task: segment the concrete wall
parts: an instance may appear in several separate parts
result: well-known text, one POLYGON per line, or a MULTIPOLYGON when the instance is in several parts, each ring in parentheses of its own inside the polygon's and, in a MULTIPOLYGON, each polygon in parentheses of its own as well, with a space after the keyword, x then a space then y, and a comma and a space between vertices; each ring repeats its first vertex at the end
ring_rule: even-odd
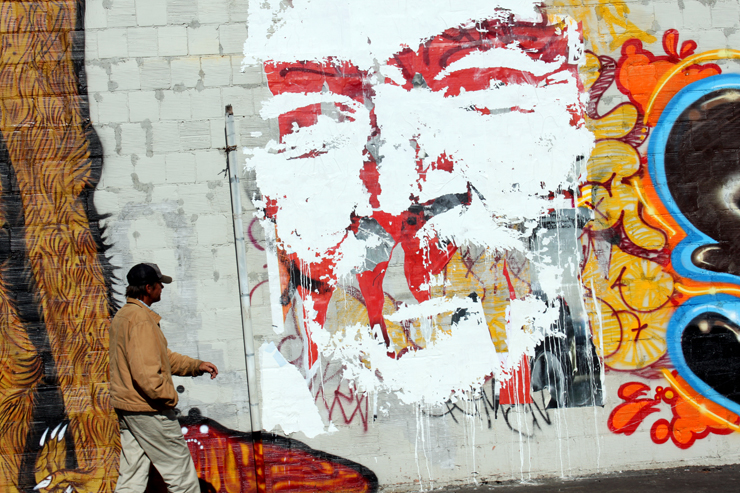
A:
POLYGON ((551 2, 540 12, 527 2, 499 2, 512 16, 483 1, 452 11, 439 2, 377 5, 229 0, 92 0, 48 3, 1 1, 0 110, 0 306, 4 312, 0 324, 0 485, 4 491, 85 491, 113 491, 117 479, 118 431, 107 390, 107 334, 110 318, 124 301, 125 273, 137 262, 152 261, 174 278, 155 307, 172 350, 216 363, 221 373, 216 380, 176 377, 181 422, 201 479, 216 491, 273 491, 408 491, 461 483, 603 473, 620 470, 737 462, 740 403, 733 376, 740 355, 735 336, 740 331, 736 238, 740 71, 740 6, 737 1, 551 2), (224 106, 234 109, 246 242, 249 314, 258 371, 248 376, 224 135, 224 106), (250 397, 261 415, 250 415, 250 397))
POLYGON ((264 92, 262 70, 240 71, 246 28, 246 7, 228 3, 163 2, 115 3, 91 2, 86 4, 85 58, 91 119, 102 144, 105 164, 94 202, 101 214, 111 214, 105 223, 114 266, 132 265, 150 259, 175 278, 159 308, 167 320, 162 324, 172 349, 214 362, 223 369, 221 386, 195 379, 183 380, 182 408, 197 407, 223 424, 239 429, 248 428, 248 398, 234 247, 229 186, 222 172, 226 168, 224 122, 224 104, 234 105, 240 143, 260 143, 249 135, 253 129, 262 128, 254 108, 264 92))

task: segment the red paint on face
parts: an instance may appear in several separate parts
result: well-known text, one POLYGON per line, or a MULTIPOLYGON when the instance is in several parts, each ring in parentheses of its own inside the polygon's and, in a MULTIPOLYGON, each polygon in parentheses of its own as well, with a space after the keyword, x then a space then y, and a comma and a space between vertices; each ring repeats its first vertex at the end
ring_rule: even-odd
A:
MULTIPOLYGON (((401 69, 406 82, 403 87, 408 90, 413 89, 413 79, 415 74, 420 74, 431 91, 444 91, 446 96, 458 96, 463 88, 468 92, 488 89, 492 81, 499 81, 506 84, 536 84, 547 79, 551 74, 537 76, 528 72, 510 68, 497 67, 485 68, 472 68, 456 71, 443 77, 437 78, 443 71, 453 63, 476 51, 484 52, 494 48, 505 48, 515 43, 532 59, 547 62, 555 62, 561 55, 567 59, 568 53, 567 38, 558 32, 557 26, 549 26, 543 23, 528 23, 506 22, 498 20, 486 20, 472 28, 457 28, 449 29, 420 46, 416 51, 407 48, 398 53, 387 63, 401 69)), ((575 72, 575 66, 567 69, 575 72)))
POLYGON ((500 405, 511 405, 532 403, 533 401, 531 394, 531 372, 528 356, 522 356, 519 366, 512 373, 510 378, 501 382, 501 386, 499 398, 500 405))
POLYGON ((378 198, 381 192, 381 188, 379 182, 380 175, 378 170, 378 166, 374 159, 372 160, 366 160, 360 173, 360 178, 370 195, 370 204, 374 209, 378 209, 380 205, 378 198))

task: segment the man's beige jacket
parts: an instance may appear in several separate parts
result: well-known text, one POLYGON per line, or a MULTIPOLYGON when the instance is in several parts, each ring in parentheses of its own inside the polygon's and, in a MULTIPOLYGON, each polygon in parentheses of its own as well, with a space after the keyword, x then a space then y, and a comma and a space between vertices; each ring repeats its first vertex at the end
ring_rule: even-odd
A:
POLYGON ((110 331, 110 380, 111 400, 114 408, 127 411, 140 412, 162 411, 176 406, 178 398, 171 375, 188 376, 198 376, 204 373, 198 369, 202 361, 170 351, 167 346, 167 341, 159 326, 161 317, 139 300, 127 297, 127 303, 117 313, 112 321, 110 331))

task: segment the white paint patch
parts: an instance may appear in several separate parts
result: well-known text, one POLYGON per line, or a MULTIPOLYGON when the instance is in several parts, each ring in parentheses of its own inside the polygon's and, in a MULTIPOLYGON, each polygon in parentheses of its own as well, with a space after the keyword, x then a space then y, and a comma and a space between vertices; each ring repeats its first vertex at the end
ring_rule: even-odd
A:
POLYGON ((300 431, 310 439, 326 431, 317 407, 304 379, 297 368, 287 362, 277 349, 273 343, 265 343, 260 348, 260 362, 261 370, 260 375, 262 396, 261 405, 263 428, 267 431, 271 431, 280 426, 286 435, 300 431))
POLYGON ((548 192, 567 184, 572 178, 573 164, 577 156, 588 154, 594 138, 588 130, 571 126, 568 106, 579 103, 577 81, 569 73, 563 83, 539 86, 514 84, 477 91, 466 92, 454 97, 445 97, 443 93, 419 89, 410 91, 390 84, 375 86, 375 111, 384 143, 381 149, 383 160, 380 166, 380 209, 392 214, 399 214, 411 205, 410 195, 418 196, 420 203, 451 193, 466 193, 468 182, 481 194, 489 211, 508 223, 539 217, 551 204, 547 199, 548 192), (424 166, 429 166, 444 153, 455 161, 453 174, 442 170, 429 170, 419 190, 416 149, 408 143, 415 140, 424 156, 424 166), (490 109, 490 116, 470 109, 474 107, 490 109))
POLYGON ((396 360, 388 358, 386 346, 375 337, 369 327, 358 324, 330 337, 325 334, 315 339, 325 357, 341 359, 345 364, 343 378, 354 383, 358 390, 371 392, 386 391, 395 393, 402 402, 409 404, 441 405, 449 399, 456 402, 478 393, 486 376, 493 375, 498 381, 507 380, 518 367, 523 355, 533 356, 536 344, 543 340, 558 315, 558 308, 547 308, 544 302, 533 297, 528 297, 523 300, 514 300, 507 313, 508 354, 498 354, 491 339, 481 304, 469 298, 433 299, 418 305, 404 306, 387 319, 397 322, 435 316, 463 309, 468 313, 448 334, 438 331, 435 341, 422 350, 408 352, 396 360))
POLYGON ((508 357, 503 372, 509 375, 519 367, 523 356, 534 357, 536 345, 545 340, 545 336, 559 334, 550 330, 551 325, 557 321, 559 314, 558 307, 550 308, 541 300, 533 296, 527 296, 526 298, 511 300, 509 306, 506 307, 506 326, 508 357))
MULTIPOLYGON (((400 400, 407 404, 415 403, 432 405, 445 403, 452 395, 453 400, 463 397, 466 392, 479 390, 486 376, 499 371, 500 363, 489 333, 481 306, 467 298, 451 300, 442 308, 435 299, 429 313, 439 313, 443 310, 452 311, 461 307, 468 309, 468 318, 457 325, 450 336, 440 332, 436 341, 422 350, 409 352, 396 360, 389 358, 384 344, 373 337, 369 327, 361 325, 346 328, 345 335, 337 334, 322 345, 322 351, 325 357, 340 359, 346 363, 342 378, 355 383, 357 390, 374 392, 383 390, 396 393, 400 400)), ((408 315, 413 317, 416 307, 409 307, 408 315)))
MULTIPOLYGON (((555 299, 558 295, 562 293, 562 284, 565 267, 548 263, 550 259, 546 258, 539 262, 534 262, 537 272, 537 277, 539 282, 539 286, 541 290, 548 294, 550 299, 555 299)), ((568 264, 568 268, 574 269, 574 266, 568 264)))
POLYGON ((283 94, 263 103, 262 118, 273 118, 287 111, 322 102, 334 102, 346 105, 352 110, 342 113, 355 119, 339 122, 328 116, 320 115, 315 125, 301 128, 286 136, 282 145, 272 140, 263 148, 249 149, 253 156, 248 162, 248 167, 256 169, 258 183, 261 193, 277 201, 280 209, 276 223, 277 233, 283 249, 309 262, 314 261, 346 238, 350 215, 354 212, 361 216, 371 213, 368 194, 359 177, 363 163, 362 154, 371 130, 369 112, 364 106, 344 96, 332 94, 283 94), (316 158, 301 158, 309 152, 321 152, 316 158))
POLYGON ((528 0, 468 0, 455 4, 447 0, 378 0, 370 2, 355 0, 293 0, 291 8, 283 0, 263 0, 249 3, 249 37, 245 44, 246 64, 252 64, 267 60, 299 61, 306 60, 318 60, 331 56, 352 61, 362 68, 370 68, 376 60, 386 60, 404 46, 416 49, 422 40, 432 37, 451 27, 474 24, 470 20, 492 19, 505 17, 509 10, 523 20, 538 21, 541 17, 535 6, 540 2, 528 0))
POLYGON ((284 333, 285 329, 282 309, 281 298, 280 270, 277 255, 274 254, 276 241, 275 236, 275 228, 273 224, 269 223, 263 223, 264 229, 264 233, 268 252, 272 252, 266 255, 268 270, 268 281, 270 296, 270 305, 273 331, 279 335, 284 333))
POLYGON ((429 240, 435 236, 444 241, 451 241, 460 247, 467 245, 485 245, 492 249, 509 250, 522 249, 521 239, 525 234, 509 227, 505 221, 501 221, 487 208, 485 204, 475 193, 469 206, 461 205, 434 217, 419 230, 417 236, 429 240))

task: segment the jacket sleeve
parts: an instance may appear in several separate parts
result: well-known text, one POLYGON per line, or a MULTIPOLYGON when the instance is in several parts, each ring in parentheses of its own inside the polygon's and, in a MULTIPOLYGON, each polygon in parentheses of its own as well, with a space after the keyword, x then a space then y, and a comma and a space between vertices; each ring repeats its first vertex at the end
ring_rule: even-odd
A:
POLYGON ((191 357, 174 352, 168 349, 168 355, 172 374, 180 376, 201 376, 204 372, 198 369, 202 361, 191 357))
POLYGON ((149 399, 169 401, 176 399, 176 394, 171 396, 173 388, 167 385, 167 375, 163 375, 159 349, 161 343, 158 339, 157 331, 153 330, 150 322, 142 321, 132 326, 127 343, 131 375, 135 383, 149 399))

